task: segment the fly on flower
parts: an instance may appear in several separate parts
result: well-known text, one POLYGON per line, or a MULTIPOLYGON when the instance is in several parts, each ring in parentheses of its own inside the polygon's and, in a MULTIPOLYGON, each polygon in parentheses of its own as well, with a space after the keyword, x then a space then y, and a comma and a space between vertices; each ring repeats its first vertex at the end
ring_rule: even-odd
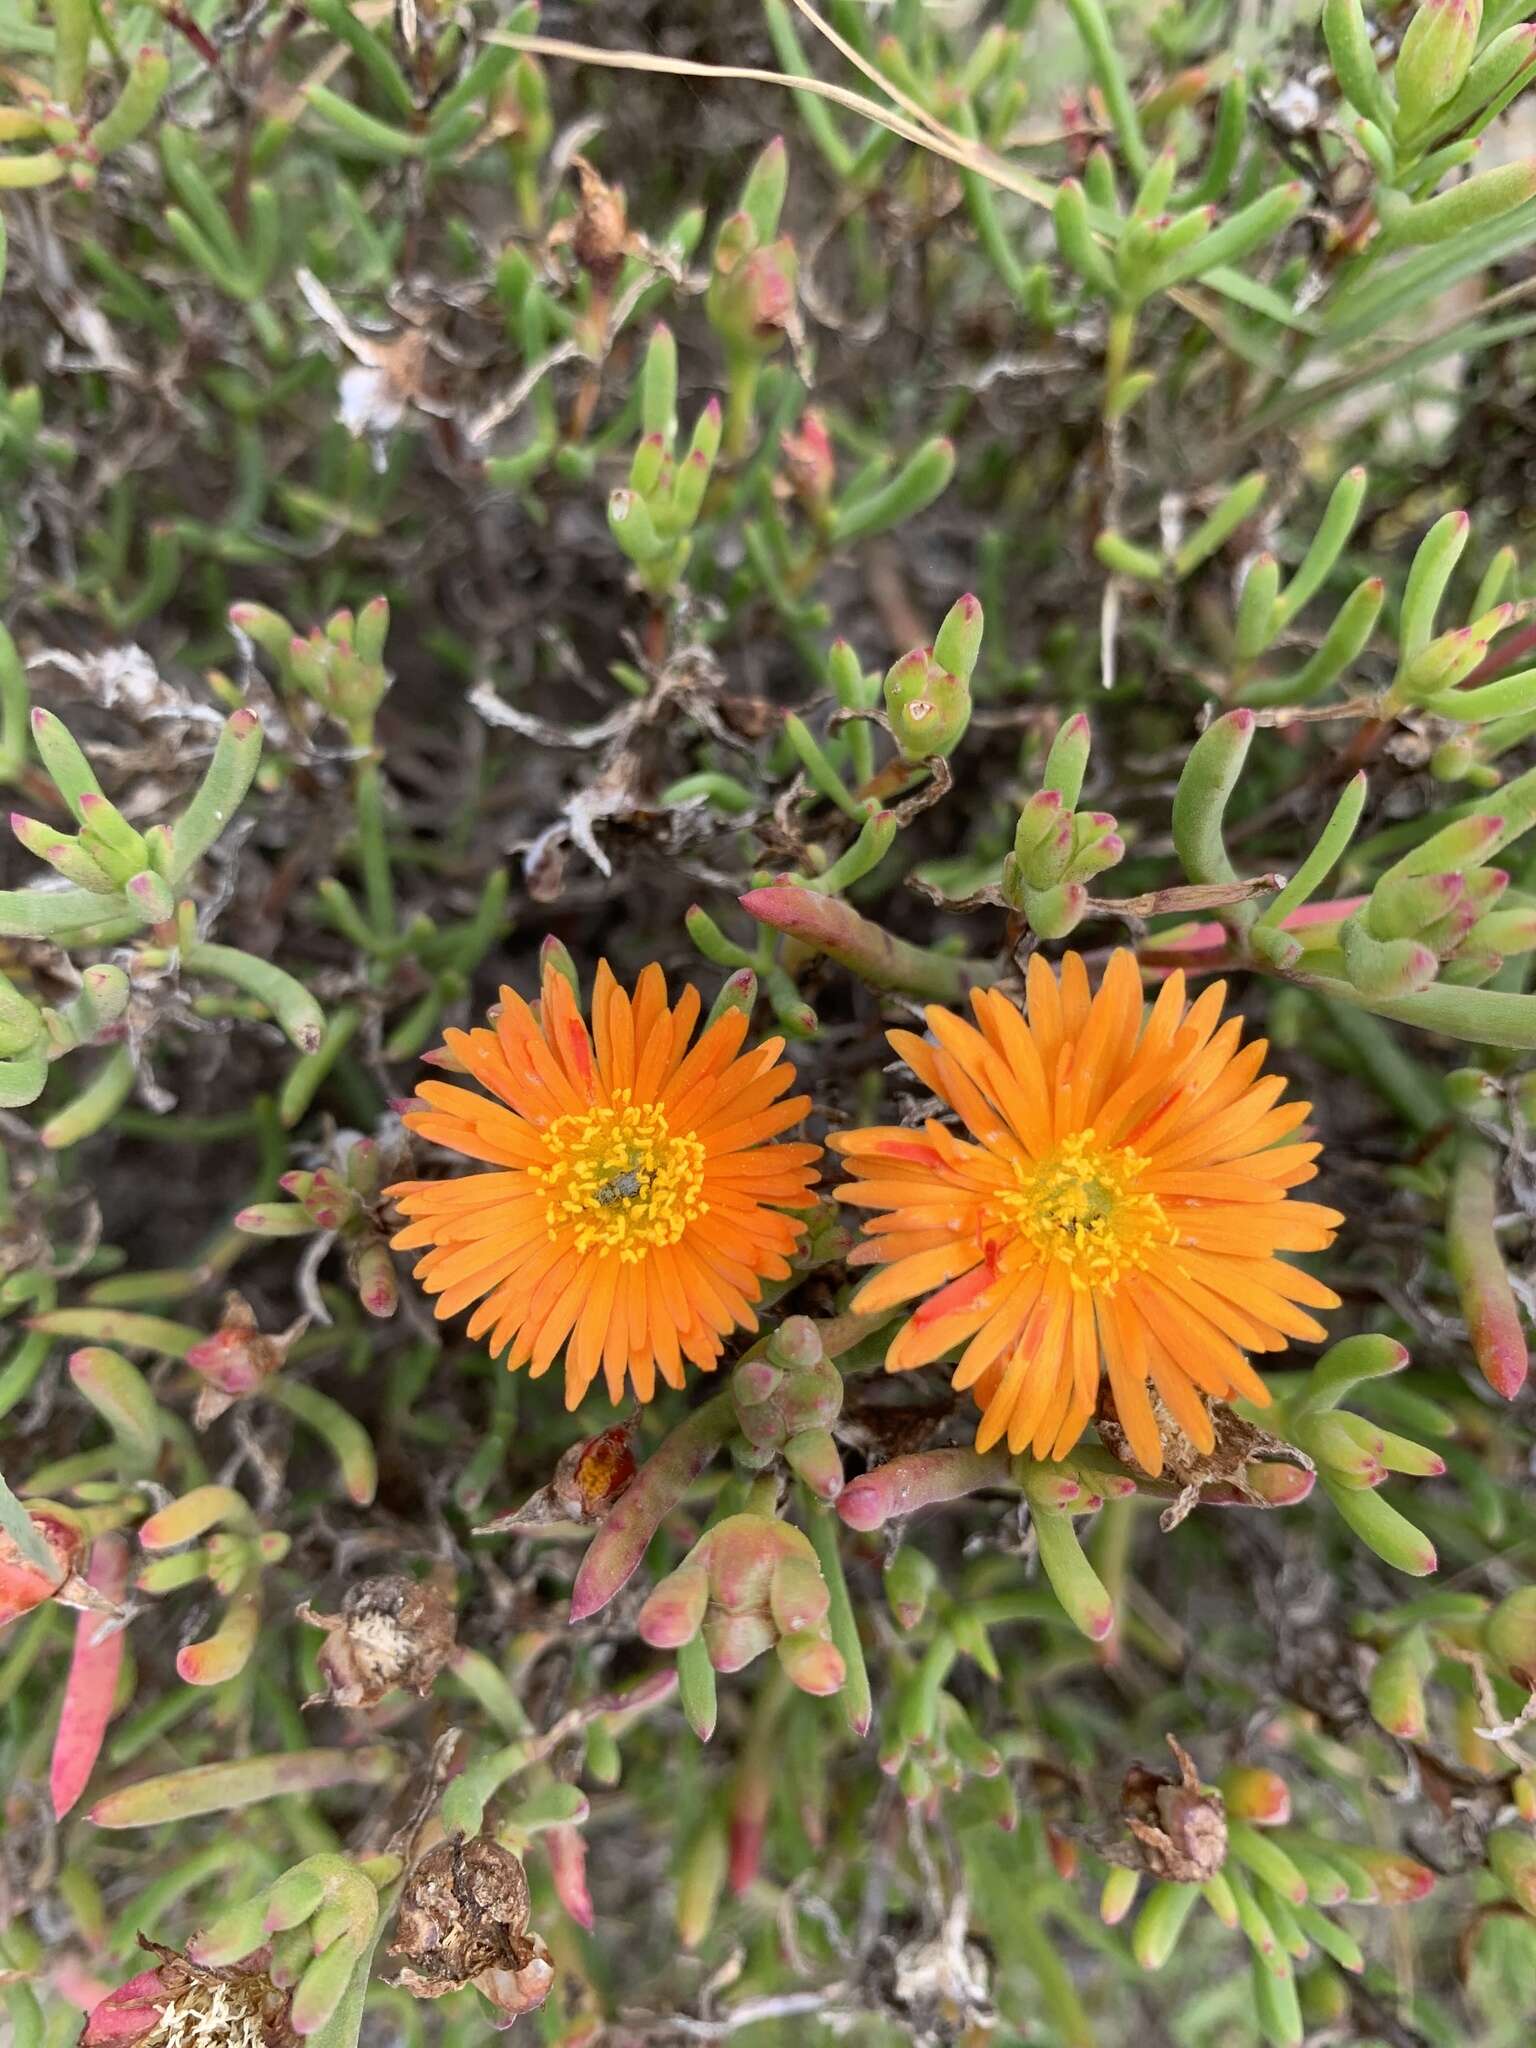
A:
POLYGON ((1172 973, 1148 1010, 1133 954, 1117 950, 1094 997, 1080 956, 1066 954, 1059 980, 1038 954, 1028 962, 1027 1017, 999 991, 974 991, 975 1026, 936 1006, 925 1013, 934 1041, 894 1030, 889 1041, 922 1084, 956 1112, 966 1137, 931 1119, 922 1129, 872 1127, 832 1138, 855 1177, 838 1190, 843 1200, 877 1211, 853 1260, 885 1268, 855 1295, 854 1308, 873 1312, 926 1296, 889 1344, 887 1369, 913 1369, 958 1351, 952 1382, 982 1408, 976 1443, 1062 1459, 1097 1411, 1102 1375, 1134 1457, 1154 1477, 1163 1469, 1162 1433, 1148 1383, 1169 1419, 1205 1454, 1215 1441, 1206 1397, 1268 1403, 1269 1393, 1244 1354, 1282 1351, 1291 1339, 1321 1340, 1327 1333, 1307 1310, 1337 1307, 1337 1295, 1280 1255, 1326 1249, 1343 1217, 1287 1193, 1315 1176, 1319 1144, 1290 1141, 1311 1105, 1281 1102, 1284 1077, 1260 1075, 1267 1043, 1240 1045, 1241 1019, 1220 1020, 1225 985, 1217 982, 1186 1007, 1183 973, 1172 973))
POLYGON ((417 1090, 428 1106, 405 1117, 416 1134, 493 1169, 448 1181, 409 1181, 389 1189, 409 1223, 393 1240, 396 1249, 426 1249, 415 1270, 443 1319, 476 1304, 467 1331, 537 1377, 565 1353, 566 1406, 576 1407, 600 1370, 616 1403, 628 1378, 642 1401, 654 1395, 656 1377, 681 1388, 685 1361, 711 1372, 732 1329, 752 1327, 764 1280, 784 1279, 804 1222, 789 1212, 809 1204, 819 1146, 772 1142, 807 1114, 809 1097, 784 1095, 795 1079, 779 1037, 743 1053, 747 1019, 728 1009, 692 1043, 701 1001, 692 986, 671 1006, 659 966, 644 969, 632 995, 618 986, 605 961, 596 973, 590 1028, 552 951, 547 953, 538 1011, 506 987, 492 1028, 447 1032, 445 1064, 469 1075, 487 1094, 434 1079, 417 1090))

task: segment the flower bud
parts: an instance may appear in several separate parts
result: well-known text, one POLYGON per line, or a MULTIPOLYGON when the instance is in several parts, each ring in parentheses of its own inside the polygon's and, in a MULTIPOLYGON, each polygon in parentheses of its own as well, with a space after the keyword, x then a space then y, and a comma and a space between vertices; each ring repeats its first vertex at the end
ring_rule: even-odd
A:
POLYGON ((193 1420, 197 1429, 204 1427, 240 1399, 250 1394, 281 1368, 289 1350, 308 1323, 305 1317, 281 1334, 266 1336, 258 1330, 253 1309, 237 1291, 225 1295, 219 1328, 188 1350, 185 1360, 204 1382, 194 1407, 193 1420))
POLYGON ((728 233, 733 223, 728 222, 717 246, 715 273, 706 296, 706 309, 712 325, 729 350, 750 357, 762 358, 773 354, 797 328, 798 255, 793 242, 787 235, 757 247, 750 246, 750 236, 728 233))
POLYGON ((836 481, 835 455, 824 416, 819 409, 808 406, 796 430, 781 434, 781 446, 787 479, 795 497, 813 514, 823 514, 830 504, 836 481))
POLYGON ((766 1352, 744 1358, 734 1370, 731 1383, 743 1445, 737 1446, 738 1459, 752 1469, 763 1469, 780 1454, 822 1499, 835 1500, 842 1489, 842 1464, 829 1430, 842 1410, 843 1381, 835 1365, 825 1357, 817 1326, 806 1316, 789 1317, 769 1341, 766 1352))
POLYGON ((736 1671, 776 1644, 786 1673, 801 1689, 819 1693, 839 1690, 846 1674, 843 1659, 831 1643, 827 1623, 830 1594, 809 1538, 792 1526, 750 1513, 728 1517, 705 1534, 683 1565, 660 1582, 640 1610, 636 1624, 643 1639, 657 1647, 678 1648, 702 1631, 710 1662, 718 1672, 736 1671))
POLYGON ((923 648, 906 653, 887 673, 884 684, 884 704, 891 728, 904 760, 913 763, 950 754, 966 732, 972 710, 968 682, 938 664, 933 649, 923 648))
POLYGON ((778 1645, 780 1663, 793 1684, 808 1694, 819 1697, 831 1696, 841 1690, 846 1677, 846 1668, 841 1654, 828 1639, 811 1632, 795 1632, 781 1638, 778 1645))

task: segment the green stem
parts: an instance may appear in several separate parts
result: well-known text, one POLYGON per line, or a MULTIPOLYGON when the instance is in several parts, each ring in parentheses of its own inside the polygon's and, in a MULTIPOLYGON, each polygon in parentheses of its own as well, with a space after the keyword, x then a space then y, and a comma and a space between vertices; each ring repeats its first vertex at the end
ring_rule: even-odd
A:
POLYGON ((384 818, 382 769, 378 757, 371 753, 358 767, 354 788, 354 803, 360 863, 369 922, 379 937, 387 938, 394 933, 396 918, 395 899, 384 818))

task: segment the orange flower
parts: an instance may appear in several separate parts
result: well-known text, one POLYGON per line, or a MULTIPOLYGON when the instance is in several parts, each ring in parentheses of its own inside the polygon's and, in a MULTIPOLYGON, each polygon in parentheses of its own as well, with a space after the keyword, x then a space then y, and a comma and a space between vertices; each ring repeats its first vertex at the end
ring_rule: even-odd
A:
POLYGON ((899 1030, 889 1040, 922 1084, 955 1110, 972 1143, 932 1119, 921 1130, 885 1127, 848 1132, 831 1140, 857 1177, 837 1191, 844 1200, 880 1211, 853 1259, 886 1267, 859 1290, 853 1307, 874 1312, 926 1295, 888 1347, 887 1370, 913 1369, 961 1349, 952 1381, 983 1409, 976 1442, 1062 1459, 1096 1413, 1102 1370, 1133 1454, 1150 1475, 1162 1471, 1162 1440, 1147 1381, 1181 1431, 1204 1453, 1214 1448, 1206 1396, 1268 1403, 1269 1394, 1243 1354, 1283 1350, 1290 1338, 1322 1339, 1327 1333, 1304 1309, 1338 1306, 1330 1290, 1277 1255, 1326 1249, 1342 1219, 1336 1211, 1285 1197, 1314 1174, 1318 1144, 1284 1142, 1309 1113, 1309 1103, 1279 1104, 1284 1078, 1259 1078, 1266 1042, 1239 1048, 1240 1019, 1217 1026, 1226 985, 1217 982, 1186 1009, 1183 972, 1172 973, 1146 1012, 1134 955, 1117 951, 1092 999, 1082 959, 1066 954, 1059 981, 1038 954, 1028 962, 1027 1019, 998 991, 972 992, 978 1029, 938 1006, 925 1013, 936 1044, 899 1030))
POLYGON ((601 1367, 612 1401, 621 1399, 627 1373, 641 1401, 652 1399, 657 1371, 674 1388, 684 1385, 684 1358, 711 1372, 733 1327, 753 1328, 763 1280, 784 1278, 804 1223, 783 1210, 808 1204, 818 1145, 768 1143, 807 1113, 808 1096, 779 1100, 795 1078, 778 1037, 739 1057, 748 1018, 729 1009, 689 1047, 701 1004, 692 986, 670 1007, 661 968, 648 965, 629 996, 602 962, 597 970, 590 1033, 569 980, 546 962, 538 1013, 506 987, 492 1029, 445 1033, 447 1060, 478 1081, 494 1100, 441 1081, 423 1081, 417 1093, 431 1106, 404 1119, 417 1134, 496 1169, 447 1181, 410 1181, 388 1190, 411 1223, 392 1239, 396 1249, 429 1247, 414 1270, 445 1319, 478 1302, 467 1331, 538 1377, 565 1351, 566 1406, 577 1406, 601 1367))

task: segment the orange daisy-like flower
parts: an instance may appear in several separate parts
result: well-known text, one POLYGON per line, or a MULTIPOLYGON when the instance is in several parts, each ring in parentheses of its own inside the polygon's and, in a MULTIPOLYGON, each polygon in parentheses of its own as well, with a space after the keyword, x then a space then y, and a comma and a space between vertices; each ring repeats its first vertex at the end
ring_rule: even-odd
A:
POLYGON ((474 1078, 492 1099, 443 1081, 425 1081, 417 1093, 430 1106, 404 1118, 417 1134, 495 1169, 447 1181, 410 1181, 389 1190, 410 1223, 392 1239, 396 1249, 428 1247, 414 1270, 445 1319, 478 1302, 467 1331, 539 1377, 565 1349, 566 1406, 574 1409, 601 1368, 612 1400, 621 1399, 627 1375, 642 1402, 654 1395, 656 1377, 681 1388, 686 1360, 713 1371, 731 1329, 757 1325, 753 1308, 765 1279, 784 1279, 804 1222, 784 1210, 807 1205, 820 1146, 768 1142, 805 1116, 808 1096, 779 1100, 795 1078, 778 1037, 742 1054, 748 1019, 728 1009, 691 1044, 701 1004, 692 986, 670 1006, 662 971, 653 963, 626 994, 603 961, 596 974, 590 1031, 568 978, 546 963, 538 1012, 506 987, 491 1027, 445 1033, 448 1062, 474 1078))
POLYGON ((1183 973, 1173 973, 1146 1010, 1134 955, 1117 951, 1094 997, 1080 957, 1066 955, 1059 981, 1038 954, 1028 962, 1027 1019, 1001 992, 973 992, 976 1027, 938 1006, 925 1012, 936 1044, 900 1030, 889 1041, 920 1081, 956 1112, 970 1141, 941 1124, 856 1130, 832 1138, 856 1177, 837 1191, 843 1200, 878 1211, 853 1259, 885 1268, 861 1288, 852 1306, 874 1312, 926 1295, 888 1347, 887 1370, 914 1369, 961 1348, 952 1381, 983 1409, 976 1444, 1063 1458, 1095 1414, 1104 1372, 1131 1451, 1150 1475, 1162 1471, 1162 1441, 1147 1382, 1180 1430, 1204 1453, 1215 1443, 1206 1397, 1270 1400, 1246 1356, 1327 1334, 1306 1309, 1338 1306, 1334 1292, 1278 1256, 1327 1248, 1342 1218, 1336 1211, 1285 1197, 1315 1174, 1319 1144, 1285 1141, 1310 1112, 1307 1102, 1280 1105, 1284 1077, 1260 1077, 1266 1042, 1239 1047, 1241 1020, 1218 1025, 1226 985, 1217 982, 1186 1008, 1183 973))

